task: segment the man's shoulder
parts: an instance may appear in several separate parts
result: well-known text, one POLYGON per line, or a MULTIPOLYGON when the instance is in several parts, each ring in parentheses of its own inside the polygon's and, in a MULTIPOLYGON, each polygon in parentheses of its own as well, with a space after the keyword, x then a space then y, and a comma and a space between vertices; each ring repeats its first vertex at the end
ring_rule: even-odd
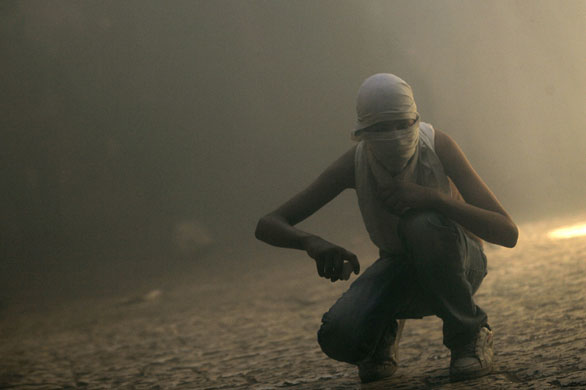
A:
POLYGON ((328 169, 323 173, 331 178, 331 179, 344 185, 344 188, 355 188, 354 168, 357 145, 353 145, 328 167, 328 169))
POLYGON ((453 153, 455 148, 457 145, 453 138, 443 131, 438 129, 434 129, 434 140, 436 151, 436 153, 440 156, 453 153))

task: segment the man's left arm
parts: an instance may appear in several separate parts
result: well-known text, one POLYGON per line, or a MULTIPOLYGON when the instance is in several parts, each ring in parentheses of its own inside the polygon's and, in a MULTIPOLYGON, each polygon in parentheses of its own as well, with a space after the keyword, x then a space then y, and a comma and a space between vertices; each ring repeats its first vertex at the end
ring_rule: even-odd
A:
POLYGON ((458 189, 464 200, 456 199, 435 189, 408 182, 395 181, 388 187, 378 189, 379 195, 384 202, 389 211, 399 216, 410 208, 436 210, 465 228, 483 240, 507 247, 515 247, 518 237, 518 230, 515 224, 489 188, 475 171, 456 142, 443 132, 436 130, 435 149, 444 167, 446 173, 452 180, 458 189))
POLYGON ((479 237, 487 241, 507 247, 515 247, 518 237, 518 230, 516 225, 489 188, 474 169, 459 146, 453 139, 443 132, 436 130, 435 145, 436 152, 442 162, 446 173, 452 180, 460 192, 465 201, 458 200, 444 194, 437 193, 432 202, 435 209, 464 227, 479 237))

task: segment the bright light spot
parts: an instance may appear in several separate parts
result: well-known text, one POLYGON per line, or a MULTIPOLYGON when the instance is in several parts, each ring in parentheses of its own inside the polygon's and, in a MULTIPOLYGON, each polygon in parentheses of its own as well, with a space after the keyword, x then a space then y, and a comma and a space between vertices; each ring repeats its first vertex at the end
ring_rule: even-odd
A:
POLYGON ((579 225, 575 225, 554 230, 549 232, 548 236, 553 239, 561 239, 577 237, 586 235, 586 224, 579 225))

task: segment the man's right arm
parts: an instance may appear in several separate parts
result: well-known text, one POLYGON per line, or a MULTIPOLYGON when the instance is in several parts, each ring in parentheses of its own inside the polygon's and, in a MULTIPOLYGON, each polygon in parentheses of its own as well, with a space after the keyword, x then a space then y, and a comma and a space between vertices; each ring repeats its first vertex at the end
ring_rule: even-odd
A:
POLYGON ((354 187, 354 160, 355 146, 331 164, 313 183, 272 212, 261 218, 258 223, 255 234, 258 239, 274 246, 304 250, 316 261, 319 275, 334 280, 340 279, 343 261, 347 260, 351 263, 355 273, 359 273, 359 265, 355 255, 350 252, 315 235, 296 228, 293 226, 307 218, 333 199, 345 189, 354 187))

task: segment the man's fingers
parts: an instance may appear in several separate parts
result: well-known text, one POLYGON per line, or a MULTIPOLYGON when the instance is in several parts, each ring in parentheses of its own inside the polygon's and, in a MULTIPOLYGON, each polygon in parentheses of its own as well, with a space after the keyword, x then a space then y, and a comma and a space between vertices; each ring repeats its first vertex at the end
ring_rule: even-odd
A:
POLYGON ((347 250, 344 257, 352 266, 352 268, 355 274, 359 274, 360 270, 360 265, 358 259, 356 255, 348 251, 347 250))
POLYGON ((317 271, 319 276, 329 279, 333 282, 340 280, 348 280, 352 271, 357 275, 360 271, 360 265, 357 256, 343 248, 337 247, 335 251, 326 251, 315 259, 317 271))
POLYGON ((315 259, 318 274, 320 277, 324 277, 324 263, 323 259, 317 259, 316 261, 315 259))
POLYGON ((394 193, 389 196, 384 200, 385 204, 389 207, 394 207, 394 205, 400 201, 397 193, 394 193))
POLYGON ((351 263, 349 262, 345 262, 343 267, 342 280, 348 280, 353 271, 353 267, 351 263))
POLYGON ((334 260, 332 254, 327 254, 326 256, 325 254, 324 269, 324 276, 327 278, 331 278, 331 277, 334 273, 334 260))
POLYGON ((338 280, 343 279, 343 272, 344 268, 343 267, 344 265, 343 254, 339 252, 336 252, 333 256, 332 261, 333 259, 334 268, 331 281, 334 282, 338 280))
POLYGON ((325 278, 329 278, 330 276, 329 271, 329 267, 327 259, 324 259, 322 267, 323 267, 322 272, 322 276, 325 278))
POLYGON ((405 212, 408 207, 404 201, 397 195, 399 194, 394 194, 387 199, 383 202, 389 211, 396 215, 401 215, 405 212))
POLYGON ((343 264, 344 262, 342 253, 338 252, 334 254, 332 258, 333 262, 333 272, 338 278, 339 279, 341 275, 343 268, 343 264))
POLYGON ((384 199, 386 199, 393 195, 396 191, 395 192, 395 188, 391 187, 384 187, 378 192, 380 197, 384 199))

